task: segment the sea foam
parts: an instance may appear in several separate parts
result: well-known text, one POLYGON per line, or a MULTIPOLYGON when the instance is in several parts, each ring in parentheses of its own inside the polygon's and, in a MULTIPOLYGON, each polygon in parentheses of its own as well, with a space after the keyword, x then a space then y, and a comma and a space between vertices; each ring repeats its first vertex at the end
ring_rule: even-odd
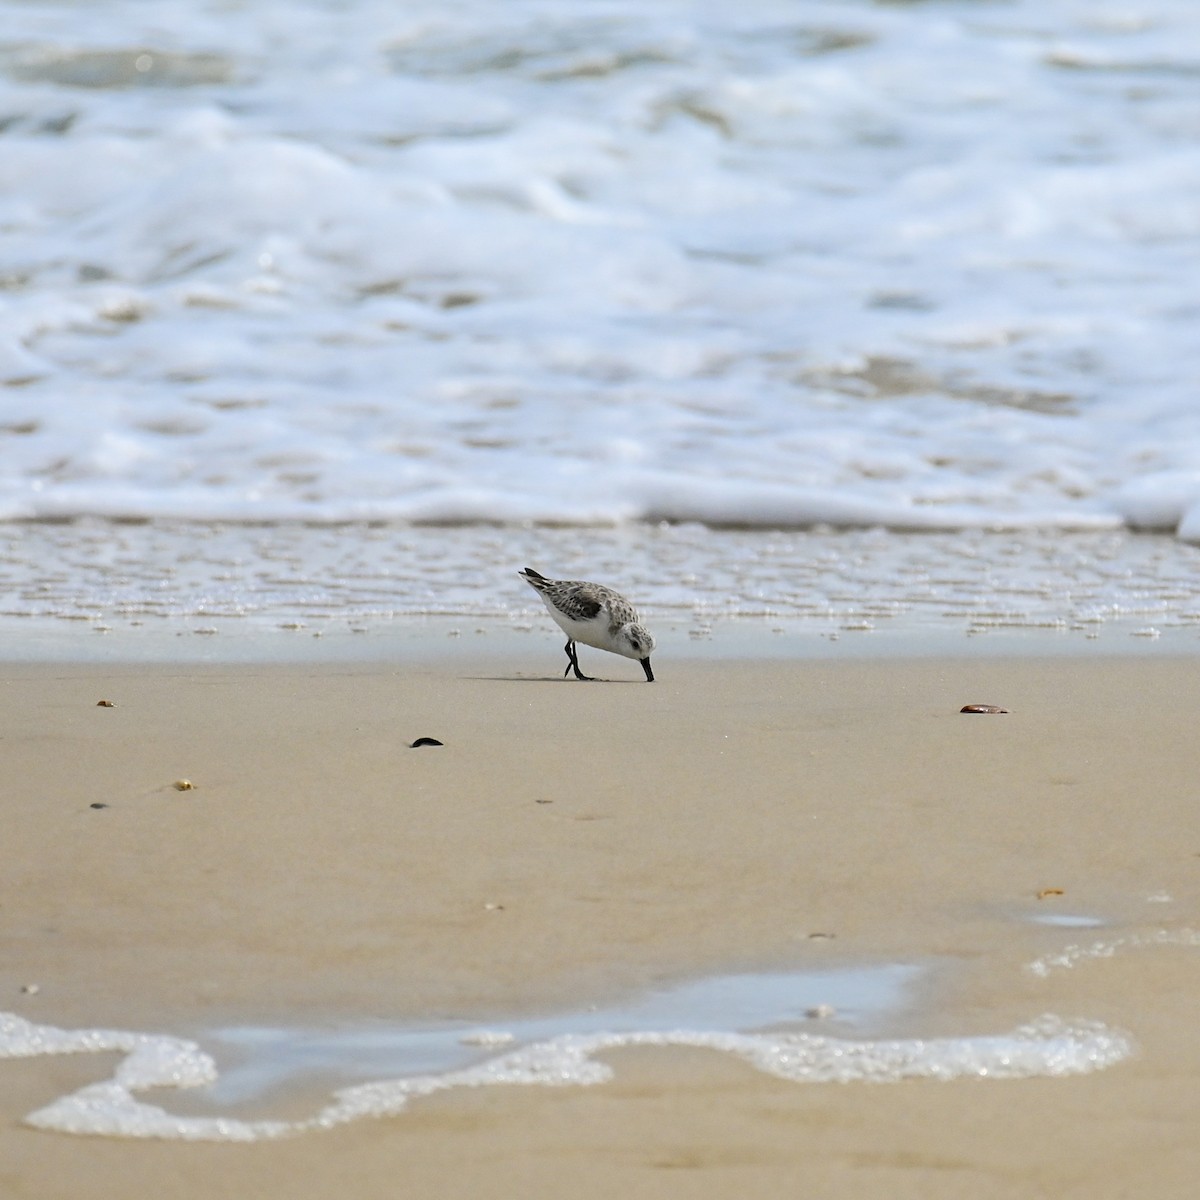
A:
POLYGON ((676 2, 546 9, 539 1, 315 5, 113 0, 91 6, 0 3, 6 27, 0 69, 5 185, 0 201, 0 519, 99 517, 156 520, 610 524, 664 520, 757 526, 1155 528, 1200 540, 1194 279, 1200 271, 1195 96, 1200 10, 1187 0, 1151 0, 1130 20, 1086 2, 906 5, 758 0, 724 11, 676 2))
POLYGON ((1013 1079, 1078 1075, 1105 1069, 1131 1054, 1132 1041, 1125 1033, 1094 1022, 1067 1022, 1050 1015, 998 1036, 860 1041, 800 1033, 741 1033, 690 1031, 566 1034, 508 1052, 462 1070, 368 1083, 337 1090, 330 1101, 311 1117, 295 1120, 245 1120, 229 1117, 176 1115, 137 1096, 150 1089, 199 1087, 216 1081, 214 1061, 193 1042, 173 1037, 97 1029, 73 1031, 35 1024, 12 1013, 0 1014, 0 1058, 119 1050, 127 1055, 110 1079, 84 1087, 26 1116, 28 1125, 65 1133, 197 1141, 260 1141, 336 1127, 363 1118, 397 1115, 414 1099, 449 1089, 509 1085, 554 1087, 598 1085, 613 1077, 613 1069, 595 1056, 624 1047, 692 1047, 732 1054, 763 1072, 796 1083, 884 1083, 904 1080, 1013 1079))

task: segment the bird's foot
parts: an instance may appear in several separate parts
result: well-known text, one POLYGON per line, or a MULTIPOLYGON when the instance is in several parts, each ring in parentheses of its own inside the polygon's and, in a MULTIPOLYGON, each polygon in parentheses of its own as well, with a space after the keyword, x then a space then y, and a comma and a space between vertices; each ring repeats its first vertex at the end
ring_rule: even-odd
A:
POLYGON ((577 680, 590 682, 596 681, 594 677, 588 677, 581 672, 578 662, 576 646, 574 640, 569 640, 565 646, 565 650, 569 659, 568 666, 564 671, 564 679, 572 669, 577 680))

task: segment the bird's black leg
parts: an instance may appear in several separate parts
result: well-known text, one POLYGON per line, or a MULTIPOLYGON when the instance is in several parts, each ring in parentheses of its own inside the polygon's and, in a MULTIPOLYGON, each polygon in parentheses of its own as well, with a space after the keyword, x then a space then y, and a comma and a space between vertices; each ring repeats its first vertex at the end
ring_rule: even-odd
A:
POLYGON ((576 679, 586 681, 594 681, 592 677, 588 677, 581 672, 578 662, 575 643, 573 639, 569 639, 566 644, 565 648, 569 661, 568 666, 564 671, 564 679, 567 673, 573 669, 576 679))

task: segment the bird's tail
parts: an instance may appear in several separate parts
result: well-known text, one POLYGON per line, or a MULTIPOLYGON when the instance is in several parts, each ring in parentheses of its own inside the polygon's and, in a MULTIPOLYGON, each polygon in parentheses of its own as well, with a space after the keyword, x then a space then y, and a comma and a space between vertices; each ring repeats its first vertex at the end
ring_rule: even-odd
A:
POLYGON ((549 589, 553 582, 531 568, 527 567, 518 574, 537 591, 543 592, 549 589))

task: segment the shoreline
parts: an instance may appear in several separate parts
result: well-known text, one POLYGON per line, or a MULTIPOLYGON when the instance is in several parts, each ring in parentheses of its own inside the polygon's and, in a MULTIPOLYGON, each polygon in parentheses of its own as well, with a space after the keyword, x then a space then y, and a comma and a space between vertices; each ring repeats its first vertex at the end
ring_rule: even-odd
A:
MULTIPOLYGON (((346 620, 319 623, 236 620, 198 627, 195 621, 169 621, 156 626, 81 628, 78 621, 16 619, 0 620, 0 667, 130 668, 197 667, 432 667, 476 661, 505 663, 515 670, 551 672, 562 655, 560 634, 543 612, 529 619, 465 618, 461 615, 403 617, 351 626, 346 620)), ((1155 660, 1200 657, 1200 631, 1194 623, 1174 621, 1153 625, 1140 618, 1109 622, 1101 634, 1054 624, 997 626, 986 631, 967 631, 944 622, 899 619, 892 624, 868 629, 853 625, 818 629, 803 621, 749 616, 713 619, 700 634, 686 617, 659 615, 653 624, 659 643, 657 657, 666 664, 704 662, 738 663, 1014 659, 1155 660)))
POLYGON ((485 654, 528 653, 535 662, 540 639, 558 634, 517 571, 527 561, 556 576, 609 582, 636 603, 664 651, 682 657, 810 657, 983 653, 1158 653, 1168 645, 1186 654, 1200 649, 1200 549, 1156 534, 1056 535, 1041 531, 912 535, 827 530, 738 532, 683 526, 570 529, 453 527, 243 528, 149 524, 142 526, 54 526, 13 532, 4 546, 8 592, 0 618, 0 656, 24 661, 123 658, 202 661, 238 659, 430 658, 478 644, 485 654))

